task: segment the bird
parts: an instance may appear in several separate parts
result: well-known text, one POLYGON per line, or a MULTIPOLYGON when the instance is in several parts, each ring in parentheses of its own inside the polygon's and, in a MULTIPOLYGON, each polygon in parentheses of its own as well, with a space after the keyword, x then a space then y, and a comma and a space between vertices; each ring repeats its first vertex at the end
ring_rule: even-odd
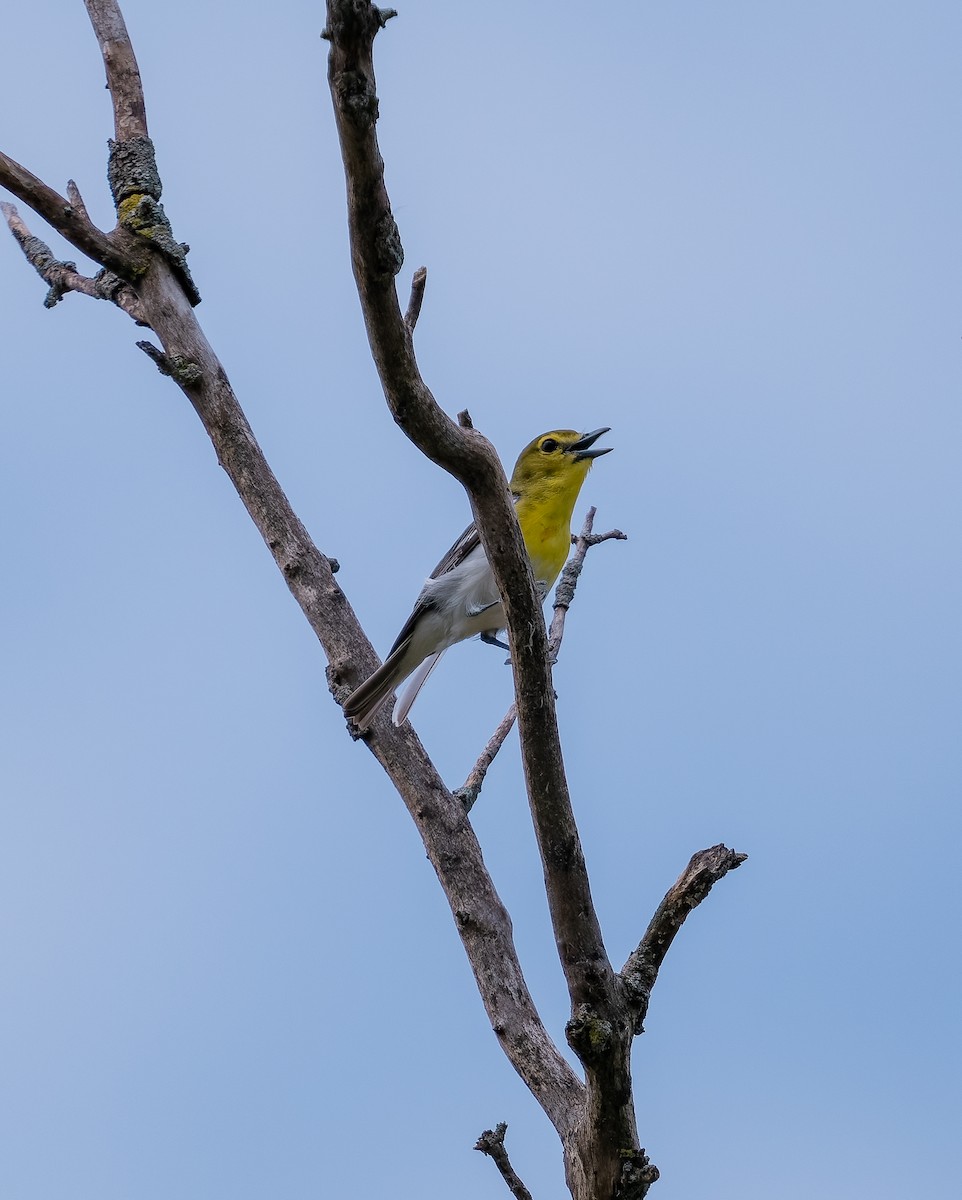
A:
MULTIPOLYGON (((476 526, 472 522, 433 570, 383 664, 348 697, 342 711, 364 732, 387 699, 408 678, 408 684, 395 703, 392 720, 397 727, 404 722, 420 690, 448 647, 477 634, 486 643, 508 648, 496 635, 505 628, 504 612, 491 568, 484 552, 476 526)), ((586 434, 568 429, 550 430, 531 441, 522 451, 514 467, 509 485, 528 556, 542 601, 562 570, 571 546, 570 522, 576 500, 594 460, 611 450, 593 445, 610 427, 602 427, 586 434)))

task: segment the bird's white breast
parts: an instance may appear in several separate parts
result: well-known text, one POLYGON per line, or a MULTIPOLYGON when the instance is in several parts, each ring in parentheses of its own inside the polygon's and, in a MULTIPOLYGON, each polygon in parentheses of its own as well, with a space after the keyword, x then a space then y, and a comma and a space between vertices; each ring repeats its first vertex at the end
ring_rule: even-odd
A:
POLYGON ((438 578, 428 580, 421 593, 420 602, 427 601, 431 606, 418 623, 419 641, 422 629, 426 638, 429 630, 445 647, 488 630, 504 628, 504 617, 493 575, 481 546, 472 550, 462 563, 438 578))

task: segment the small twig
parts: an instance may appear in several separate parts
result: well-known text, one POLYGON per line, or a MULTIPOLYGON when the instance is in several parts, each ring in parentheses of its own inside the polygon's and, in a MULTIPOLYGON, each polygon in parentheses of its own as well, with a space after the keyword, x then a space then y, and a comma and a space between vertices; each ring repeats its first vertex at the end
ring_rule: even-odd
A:
POLYGON ((627 535, 617 529, 601 534, 593 534, 593 524, 597 509, 593 506, 588 510, 581 532, 571 538, 576 550, 564 568, 555 593, 552 619, 549 629, 549 652, 552 663, 556 661, 563 637, 567 612, 572 602, 588 549, 607 540, 627 540, 627 535))
POLYGON ((140 340, 135 343, 137 347, 143 351, 154 363, 162 375, 169 377, 174 374, 172 365, 166 354, 152 343, 146 340, 140 340))
POLYGON ((203 371, 196 361, 188 356, 181 354, 169 355, 149 341, 143 340, 135 344, 154 362, 161 374, 172 378, 183 389, 189 393, 191 389, 197 388, 203 382, 203 371))
POLYGON ((657 909, 641 941, 620 972, 627 986, 634 1011, 636 1035, 642 1033, 651 993, 661 966, 675 936, 691 911, 705 899, 713 886, 730 871, 740 866, 749 857, 720 844, 696 853, 657 909))
POLYGON ((500 1122, 494 1130, 485 1130, 473 1148, 492 1158, 512 1194, 519 1200, 532 1200, 531 1194, 511 1166, 504 1144, 504 1137, 507 1127, 506 1122, 500 1122))
POLYGON ((52 308, 69 292, 73 291, 98 299, 110 301, 125 311, 140 325, 146 324, 140 300, 132 288, 111 272, 102 269, 94 278, 78 273, 76 263, 58 260, 48 245, 39 238, 32 235, 14 205, 0 201, 0 210, 10 230, 25 256, 50 289, 44 302, 46 307, 52 308))
POLYGON ((67 181, 67 197, 72 208, 86 221, 90 221, 89 215, 84 201, 77 185, 73 178, 67 181))
POLYGON ((487 772, 515 723, 517 715, 516 705, 512 703, 499 725, 488 742, 478 760, 461 787, 455 790, 454 795, 460 799, 464 806, 466 812, 470 812, 479 795, 487 772))
MULTIPOLYGON (((548 633, 549 658, 552 664, 556 663, 563 639, 567 612, 572 602, 588 549, 607 540, 627 540, 627 535, 617 529, 601 534, 592 533, 596 509, 593 505, 588 511, 581 532, 571 537, 576 549, 563 571, 555 593, 553 613, 548 633)), ((477 800, 487 772, 516 721, 516 707, 513 702, 463 784, 455 793, 469 812, 477 800)))
POLYGON ((412 279, 411 293, 407 310, 404 319, 405 325, 413 333, 416 324, 420 313, 424 295, 427 275, 427 269, 422 266, 416 270, 412 279))

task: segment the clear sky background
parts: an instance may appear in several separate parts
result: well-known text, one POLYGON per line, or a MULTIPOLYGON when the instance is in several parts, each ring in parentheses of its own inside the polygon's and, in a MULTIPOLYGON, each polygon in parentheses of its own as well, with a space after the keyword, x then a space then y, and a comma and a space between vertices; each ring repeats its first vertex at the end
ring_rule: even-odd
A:
MULTIPOLYGON (((668 957, 633 1064, 641 1140, 662 1172, 658 1200, 955 1197, 958 1189, 960 661, 960 297, 959 4, 952 2, 457 4, 413 0, 377 40, 381 148, 407 257, 400 288, 422 262, 430 274, 417 340, 424 375, 450 414, 466 407, 508 460, 539 431, 613 426, 582 499, 631 538, 591 552, 556 675, 567 766, 610 956, 620 965, 691 852, 722 840, 751 856, 694 915, 668 957)), ((326 690, 323 657, 181 395, 133 345, 142 335, 121 312, 75 295, 46 313, 43 287, 5 233, 0 239, 2 622, 0 626, 0 1192, 17 1200, 291 1200, 335 1196, 484 1199, 508 1195, 492 1164, 471 1149, 481 1130, 505 1119, 514 1164, 538 1200, 564 1188, 555 1134, 497 1049, 438 885, 402 805, 363 746, 352 743, 326 690)), ((349 264, 342 176, 327 88, 322 6, 127 1, 170 215, 205 300, 199 313, 274 468, 382 653, 390 645, 426 573, 468 519, 464 493, 409 446, 388 417, 368 351, 349 264)), ((110 105, 82 3, 41 1, 7 10, 0 50, 0 146, 57 187, 75 177, 96 221, 113 225, 104 172, 110 105)), ((514 924, 529 983, 559 1041, 567 1013, 513 739, 495 765, 473 819, 514 924)), ((415 707, 415 725, 452 786, 461 782, 511 698, 502 656, 472 642, 452 651, 415 707)))

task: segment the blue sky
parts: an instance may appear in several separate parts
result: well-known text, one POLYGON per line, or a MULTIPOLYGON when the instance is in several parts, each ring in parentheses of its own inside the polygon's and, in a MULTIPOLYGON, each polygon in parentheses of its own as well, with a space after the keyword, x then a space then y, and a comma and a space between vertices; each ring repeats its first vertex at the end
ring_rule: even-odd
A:
MULTIPOLYGON (((620 965, 692 851, 722 840, 751 856, 692 918, 668 957, 633 1064, 641 1139, 664 1174, 652 1195, 747 1200, 955 1195, 959 1098, 956 844, 960 834, 960 309, 959 6, 897 3, 516 5, 413 4, 379 37, 380 139, 406 255, 402 292, 422 262, 430 273, 417 341, 423 373, 449 413, 466 407, 510 463, 532 435, 556 426, 613 428, 583 498, 631 539, 591 552, 556 675, 566 762, 609 953, 620 965)), ((504 1196, 493 1166, 470 1149, 482 1129, 506 1119, 514 1164, 537 1198, 562 1190, 555 1135, 497 1050, 437 884, 406 814, 370 755, 349 740, 325 688, 323 659, 183 398, 133 346, 141 332, 108 306, 72 296, 52 312, 11 239, 0 239, 0 315, 4 345, 0 510, 5 558, 0 685, 1 1190, 19 1200, 205 1200, 336 1196, 504 1196)), ((425 574, 468 519, 464 495, 402 439, 384 409, 350 275, 341 171, 326 88, 321 7, 129 2, 124 7, 143 71, 168 210, 205 300, 199 313, 274 468, 380 649, 389 647, 425 574)), ((11 9, 0 49, 1 147, 59 188, 75 177, 96 220, 112 224, 104 177, 110 115, 97 51, 80 2, 11 9)), ((526 974, 551 1030, 561 1039, 566 1009, 513 740, 495 765, 474 817, 489 866, 511 910, 526 974)), ((473 643, 452 650, 417 704, 414 723, 452 785, 460 784, 511 697, 501 657, 473 643)))

